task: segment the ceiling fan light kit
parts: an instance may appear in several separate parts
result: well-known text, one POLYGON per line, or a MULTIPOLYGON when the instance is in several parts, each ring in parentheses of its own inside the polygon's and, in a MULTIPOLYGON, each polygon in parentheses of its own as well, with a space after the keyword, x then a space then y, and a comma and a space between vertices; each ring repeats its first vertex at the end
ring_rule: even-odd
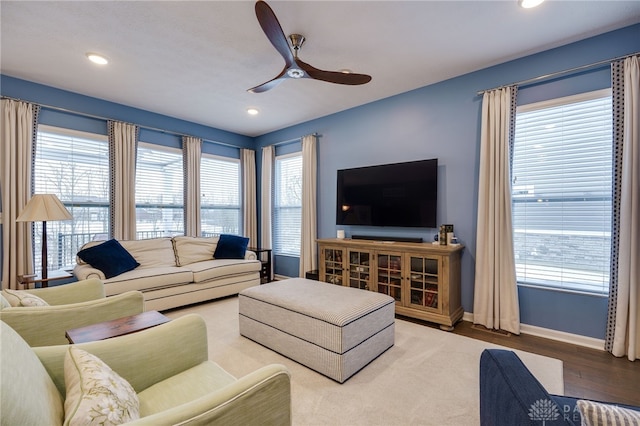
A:
POLYGON ((372 79, 369 75, 353 73, 348 70, 328 71, 318 69, 302 61, 298 56, 300 50, 305 40, 305 36, 298 34, 291 34, 287 39, 274 12, 266 2, 258 0, 255 5, 255 11, 257 19, 265 34, 271 43, 284 59, 285 65, 282 71, 273 79, 247 90, 252 93, 262 93, 275 87, 285 79, 294 79, 309 78, 337 84, 350 85, 360 85, 368 83, 372 79))

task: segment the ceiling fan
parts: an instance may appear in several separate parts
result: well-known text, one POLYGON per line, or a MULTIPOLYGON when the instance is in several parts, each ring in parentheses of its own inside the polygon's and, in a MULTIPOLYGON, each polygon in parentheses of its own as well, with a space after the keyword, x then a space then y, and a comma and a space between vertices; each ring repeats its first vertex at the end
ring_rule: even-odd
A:
POLYGON ((275 87, 284 80, 291 78, 295 79, 308 78, 344 85, 360 85, 368 83, 372 77, 368 75, 337 71, 326 71, 318 69, 304 62, 298 58, 298 53, 305 40, 304 36, 297 34, 291 34, 289 38, 292 48, 290 48, 286 37, 274 12, 266 2, 258 0, 255 5, 256 16, 262 28, 268 39, 285 60, 285 65, 282 71, 274 78, 247 91, 254 93, 262 93, 275 87))

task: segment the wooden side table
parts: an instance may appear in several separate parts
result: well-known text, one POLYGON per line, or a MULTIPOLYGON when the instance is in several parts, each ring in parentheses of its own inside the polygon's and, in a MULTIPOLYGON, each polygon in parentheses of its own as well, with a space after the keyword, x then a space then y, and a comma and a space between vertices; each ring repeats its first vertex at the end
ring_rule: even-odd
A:
POLYGON ((250 247, 246 249, 256 253, 258 260, 261 260, 262 266, 260 273, 260 283, 262 284, 267 283, 271 281, 272 269, 272 249, 254 248, 250 247))
POLYGON ((38 283, 43 288, 48 287, 48 283, 53 281, 64 280, 68 279, 73 278, 73 274, 65 270, 60 270, 48 271, 48 277, 45 279, 41 278, 39 274, 23 275, 18 275, 18 283, 24 285, 27 289, 32 283, 36 288, 38 283))
POLYGON ((170 321, 170 319, 157 311, 147 311, 140 314, 135 315, 95 324, 66 331, 65 335, 70 343, 82 343, 107 339, 132 333, 156 326, 170 321))

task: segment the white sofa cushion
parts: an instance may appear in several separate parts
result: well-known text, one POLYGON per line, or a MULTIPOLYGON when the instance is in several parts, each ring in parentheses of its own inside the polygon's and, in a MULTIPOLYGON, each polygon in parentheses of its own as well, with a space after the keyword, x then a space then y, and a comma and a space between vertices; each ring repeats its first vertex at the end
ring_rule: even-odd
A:
POLYGON ((153 238, 155 239, 137 240, 126 240, 120 241, 121 245, 140 263, 140 268, 155 267, 176 266, 176 260, 171 238, 153 238))
POLYGON ((175 253, 176 262, 177 266, 183 266, 202 261, 212 260, 217 244, 219 237, 203 238, 183 236, 178 236, 173 238, 173 242, 175 253))
POLYGON ((104 280, 105 286, 105 291, 108 296, 125 292, 131 290, 147 291, 147 290, 171 286, 184 285, 192 282, 193 275, 191 271, 185 267, 165 266, 164 267, 146 268, 139 268, 119 275, 110 279, 104 280))
MULTIPOLYGON (((173 247, 172 238, 158 238, 142 240, 117 240, 134 258, 140 265, 139 267, 176 266, 176 258, 173 247)), ((103 243, 106 241, 92 241, 83 245, 81 249, 86 249, 103 243)), ((76 255, 76 264, 83 265, 88 264, 76 255)))
POLYGON ((195 263, 188 266, 193 273, 193 283, 203 282, 227 276, 236 275, 260 271, 261 267, 261 262, 257 260, 233 259, 215 259, 213 260, 195 263))

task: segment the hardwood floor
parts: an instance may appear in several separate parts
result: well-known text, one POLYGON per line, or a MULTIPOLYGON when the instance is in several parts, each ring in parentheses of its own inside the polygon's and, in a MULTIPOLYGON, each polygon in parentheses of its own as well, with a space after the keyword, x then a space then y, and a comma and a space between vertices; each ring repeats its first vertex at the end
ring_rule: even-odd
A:
MULTIPOLYGON (((454 333, 476 339, 500 345, 562 360, 564 375, 565 395, 602 401, 640 406, 640 361, 631 362, 626 358, 616 358, 607 352, 525 334, 508 336, 499 333, 473 327, 472 323, 465 321, 461 321, 455 325, 454 333)), ((398 317, 407 320, 433 327, 438 326, 406 317, 398 317)))

